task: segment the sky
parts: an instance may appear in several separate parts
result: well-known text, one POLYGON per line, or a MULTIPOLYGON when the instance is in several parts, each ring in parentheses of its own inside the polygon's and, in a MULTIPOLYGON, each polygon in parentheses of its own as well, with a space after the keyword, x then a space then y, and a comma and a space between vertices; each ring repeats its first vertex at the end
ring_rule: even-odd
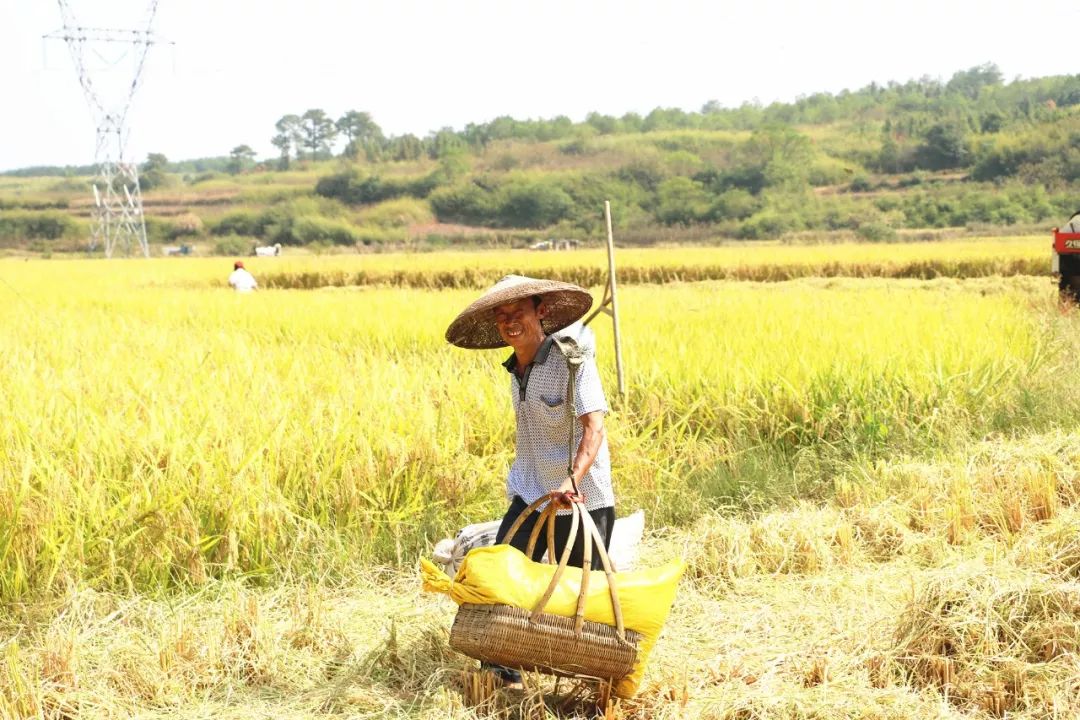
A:
MULTIPOLYGON (((694 111, 712 99, 732 108, 746 102, 791 101, 799 96, 930 76, 946 80, 955 72, 992 61, 1007 79, 1080 73, 1075 32, 1080 23, 1078 0, 972 1, 934 0, 650 0, 453 0, 159 0, 152 30, 167 42, 151 47, 128 116, 127 158, 141 161, 152 151, 174 160, 225 155, 236 145, 249 144, 261 158, 273 156, 274 123, 283 115, 319 107, 335 118, 349 110, 368 111, 388 135, 410 132, 420 136, 446 126, 458 129, 506 114, 519 119, 565 115, 578 122, 592 111, 615 115, 671 106, 694 111)), ((95 124, 64 41, 42 38, 63 26, 59 3, 51 0, 0 0, 0 171, 35 165, 92 164, 95 150, 95 124)), ((116 44, 91 47, 85 64, 106 107, 121 108, 135 70, 135 51, 116 44)), ((65 0, 79 26, 145 30, 149 3, 145 0, 65 0)))

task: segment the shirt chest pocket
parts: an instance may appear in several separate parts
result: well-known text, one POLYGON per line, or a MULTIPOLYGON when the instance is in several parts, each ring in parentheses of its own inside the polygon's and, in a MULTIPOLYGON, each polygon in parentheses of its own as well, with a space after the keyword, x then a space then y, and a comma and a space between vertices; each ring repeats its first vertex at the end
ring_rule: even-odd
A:
POLYGON ((537 409, 537 413, 545 424, 550 425, 556 425, 564 422, 567 418, 567 408, 564 395, 560 393, 541 392, 538 395, 535 405, 537 409))

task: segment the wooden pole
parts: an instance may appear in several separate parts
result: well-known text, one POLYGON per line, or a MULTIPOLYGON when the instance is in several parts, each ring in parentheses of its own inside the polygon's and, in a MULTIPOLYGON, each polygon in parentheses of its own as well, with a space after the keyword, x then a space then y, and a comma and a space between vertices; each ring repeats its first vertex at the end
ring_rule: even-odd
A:
POLYGON ((605 199, 605 215, 607 234, 608 280, 613 323, 618 389, 621 398, 625 400, 626 392, 621 351, 619 319, 616 292, 616 280, 614 256, 613 233, 611 215, 610 202, 605 199))
POLYGON ((584 319, 583 324, 588 325, 599 313, 605 313, 612 316, 618 388, 619 396, 624 401, 626 397, 626 389, 621 350, 620 334, 616 296, 616 283, 613 235, 610 205, 609 201, 604 202, 607 236, 608 280, 604 290, 604 298, 588 317, 584 319))

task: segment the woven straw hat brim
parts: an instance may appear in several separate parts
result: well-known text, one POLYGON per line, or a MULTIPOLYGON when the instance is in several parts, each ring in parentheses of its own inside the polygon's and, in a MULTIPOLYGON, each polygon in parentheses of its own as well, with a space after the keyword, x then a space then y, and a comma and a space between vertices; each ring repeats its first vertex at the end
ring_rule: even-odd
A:
POLYGON ((468 349, 488 349, 506 346, 496 327, 492 311, 499 306, 537 295, 542 296, 548 313, 541 323, 546 334, 550 334, 566 327, 583 317, 592 306, 593 299, 585 289, 569 283, 511 275, 503 278, 457 316, 445 333, 446 340, 456 346, 468 349))

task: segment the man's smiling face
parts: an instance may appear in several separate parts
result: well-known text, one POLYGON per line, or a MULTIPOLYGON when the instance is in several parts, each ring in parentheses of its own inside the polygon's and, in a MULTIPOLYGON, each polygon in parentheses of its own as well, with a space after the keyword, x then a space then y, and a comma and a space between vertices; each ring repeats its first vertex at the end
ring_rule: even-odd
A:
POLYGON ((515 349, 542 341, 544 333, 540 322, 546 314, 546 308, 541 301, 538 305, 531 297, 499 306, 494 309, 494 320, 500 336, 508 345, 515 349))

